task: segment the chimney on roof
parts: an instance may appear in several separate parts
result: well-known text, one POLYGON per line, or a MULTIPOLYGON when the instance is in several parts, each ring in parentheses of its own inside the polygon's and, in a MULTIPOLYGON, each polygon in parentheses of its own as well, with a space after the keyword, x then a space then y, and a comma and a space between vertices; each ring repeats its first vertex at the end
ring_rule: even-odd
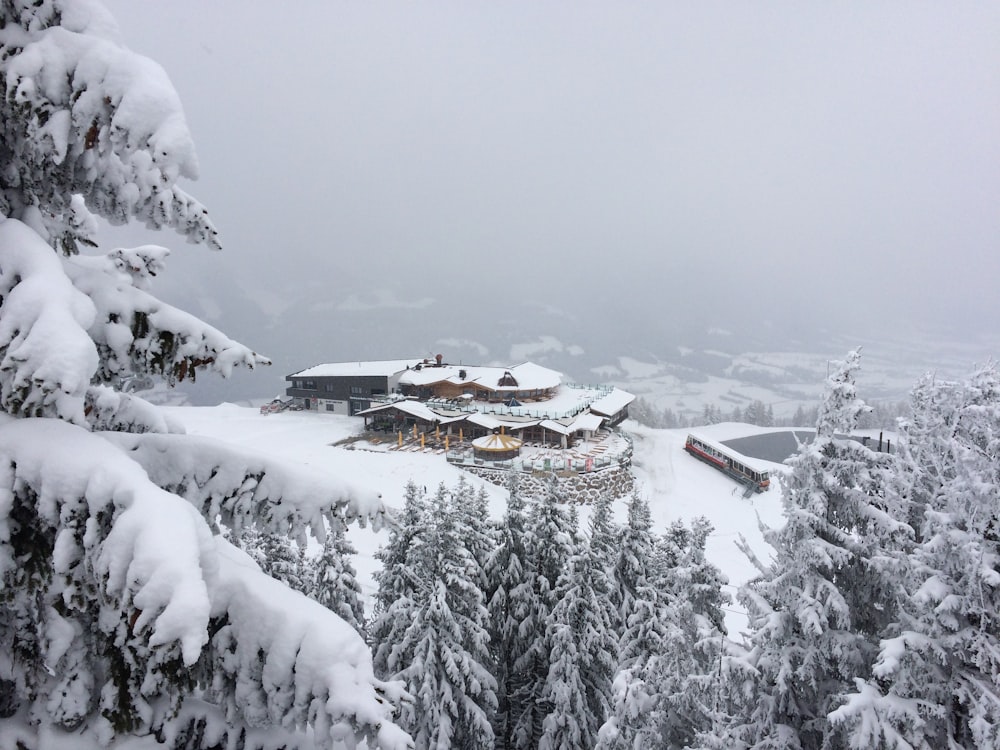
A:
POLYGON ((435 359, 438 367, 442 365, 443 358, 443 355, 439 353, 435 355, 435 359))

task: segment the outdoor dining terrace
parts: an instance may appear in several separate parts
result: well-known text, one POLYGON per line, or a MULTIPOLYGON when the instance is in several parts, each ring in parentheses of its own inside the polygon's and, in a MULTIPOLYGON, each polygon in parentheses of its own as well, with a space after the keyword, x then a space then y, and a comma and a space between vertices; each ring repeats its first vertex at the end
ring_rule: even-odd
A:
POLYGON ((472 467, 533 473, 567 472, 584 473, 630 465, 633 452, 632 440, 626 433, 601 430, 588 440, 579 442, 571 449, 560 449, 538 442, 523 443, 518 457, 492 460, 475 451, 470 444, 462 443, 446 451, 445 456, 448 462, 461 468, 472 467))

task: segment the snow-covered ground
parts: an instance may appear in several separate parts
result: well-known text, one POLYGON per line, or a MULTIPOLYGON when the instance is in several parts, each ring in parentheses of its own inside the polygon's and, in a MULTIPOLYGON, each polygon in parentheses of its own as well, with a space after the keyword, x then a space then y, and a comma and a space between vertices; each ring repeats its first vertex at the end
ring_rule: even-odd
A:
MULTIPOLYGON (((359 432, 363 422, 356 418, 308 412, 288 412, 263 416, 255 409, 225 404, 214 407, 171 407, 166 410, 192 434, 211 437, 347 478, 356 486, 379 491, 388 504, 397 505, 409 480, 431 492, 442 482, 452 487, 461 475, 488 490, 492 515, 500 518, 505 508, 506 492, 448 465, 442 456, 431 453, 373 452, 332 445, 359 432)), ((772 490, 744 501, 741 490, 731 479, 684 453, 685 431, 650 429, 628 422, 626 426, 635 439, 635 472, 639 485, 649 500, 656 530, 663 531, 673 520, 705 515, 716 528, 708 544, 708 555, 730 579, 729 592, 756 572, 735 543, 742 533, 765 560, 769 551, 758 530, 758 516, 770 526, 781 523, 781 481, 772 481, 772 490)), ((348 535, 359 551, 355 563, 366 594, 373 593, 373 574, 379 565, 373 554, 385 542, 386 533, 352 526, 348 535)), ((716 441, 758 432, 762 428, 730 423, 698 430, 716 441)), ((735 604, 726 617, 731 635, 736 636, 746 623, 735 604)), ((624 519, 625 499, 615 503, 619 518, 624 519)))

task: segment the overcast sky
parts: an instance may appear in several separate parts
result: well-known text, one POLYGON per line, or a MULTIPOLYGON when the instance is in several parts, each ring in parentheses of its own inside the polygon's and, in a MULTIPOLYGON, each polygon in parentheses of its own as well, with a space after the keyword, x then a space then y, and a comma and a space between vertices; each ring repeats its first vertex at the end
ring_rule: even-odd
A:
POLYGON ((110 1, 127 46, 162 63, 180 93, 199 152, 203 178, 187 188, 209 206, 226 248, 219 260, 165 235, 155 238, 217 280, 224 269, 269 312, 287 310, 311 295, 392 299, 407 304, 477 291, 476 298, 522 304, 543 299, 569 311, 616 299, 648 308, 650 316, 702 317, 719 326, 743 316, 858 321, 858 310, 886 325, 952 325, 971 334, 996 331, 1000 310, 1000 3, 879 2, 649 3, 575 2, 298 2, 110 1))

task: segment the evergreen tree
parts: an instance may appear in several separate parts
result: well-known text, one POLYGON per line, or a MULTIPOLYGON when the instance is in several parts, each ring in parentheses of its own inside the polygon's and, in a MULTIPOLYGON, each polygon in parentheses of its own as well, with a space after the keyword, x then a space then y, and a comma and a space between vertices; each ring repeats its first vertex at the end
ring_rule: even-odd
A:
POLYGON ((269 533, 262 535, 262 549, 265 562, 264 572, 295 590, 308 595, 309 587, 306 570, 305 551, 286 536, 276 533, 269 533))
POLYGON ((652 746, 668 748, 688 747, 717 721, 716 698, 718 683, 719 650, 725 645, 721 606, 727 601, 721 587, 725 578, 705 557, 705 542, 712 529, 705 519, 695 519, 690 529, 679 521, 672 524, 664 538, 655 541, 648 535, 648 510, 633 497, 629 526, 622 547, 632 573, 622 576, 623 580, 646 581, 642 586, 633 584, 627 588, 642 594, 625 597, 631 609, 621 643, 622 658, 614 684, 614 714, 602 729, 598 746, 602 750, 652 746))
POLYGON ((635 399, 629 406, 629 416, 640 424, 656 428, 664 426, 661 422, 661 417, 652 403, 640 396, 635 399))
POLYGON ((749 424, 760 426, 773 426, 774 422, 773 410, 771 406, 765 404, 760 400, 755 400, 748 404, 743 415, 743 421, 749 424))
POLYGON ((549 645, 549 667, 543 692, 543 702, 549 709, 542 723, 543 732, 538 744, 539 750, 569 750, 582 747, 594 747, 599 729, 609 715, 611 682, 615 665, 616 642, 607 615, 608 586, 606 573, 601 555, 588 545, 570 558, 567 569, 559 578, 556 589, 556 603, 549 616, 546 627, 546 638, 549 645))
POLYGON ((524 537, 525 566, 530 587, 524 594, 527 610, 519 628, 519 634, 525 644, 525 649, 514 665, 521 677, 521 684, 510 700, 520 713, 513 717, 513 746, 519 750, 536 750, 542 734, 542 721, 552 711, 545 692, 549 672, 551 646, 546 626, 557 600, 556 585, 560 575, 576 551, 574 515, 565 507, 557 482, 554 477, 549 486, 547 496, 530 502, 524 537))
POLYGON ((628 507, 627 525, 623 529, 611 578, 613 597, 619 608, 618 620, 623 624, 618 650, 619 667, 630 667, 658 652, 662 633, 657 630, 659 607, 662 597, 653 572, 650 567, 654 558, 656 537, 651 530, 652 523, 648 503, 637 488, 633 490, 628 507))
POLYGON ((390 534, 388 544, 375 555, 382 563, 382 569, 375 574, 377 590, 370 633, 373 650, 373 662, 376 673, 385 678, 402 670, 404 666, 394 649, 401 640, 419 603, 418 591, 424 583, 420 572, 414 567, 415 553, 413 547, 421 542, 420 534, 427 531, 426 517, 427 511, 426 502, 416 484, 411 479, 405 487, 403 509, 390 534))
POLYGON ((498 706, 494 723, 497 750, 509 750, 514 747, 514 722, 527 708, 518 700, 526 681, 516 666, 526 653, 531 643, 531 633, 521 631, 530 615, 537 610, 534 600, 535 593, 529 573, 524 539, 526 526, 525 503, 521 496, 518 475, 512 471, 508 477, 508 498, 506 512, 499 527, 497 544, 486 564, 489 596, 488 609, 492 659, 496 669, 498 706))
POLYGON ((387 667, 396 669, 392 677, 403 681, 414 698, 413 703, 404 707, 402 722, 412 735, 416 748, 459 748, 472 750, 493 745, 492 714, 496 707, 496 681, 489 671, 488 635, 485 626, 488 615, 479 583, 477 566, 462 542, 468 530, 461 523, 462 513, 456 510, 451 493, 441 484, 409 545, 406 564, 417 584, 409 601, 399 612, 393 603, 386 612, 386 616, 401 614, 407 617, 397 630, 400 639, 378 645, 388 649, 387 667))
POLYGON ((717 424, 723 421, 721 410, 717 405, 709 404, 705 404, 703 408, 702 419, 702 425, 708 425, 717 424))
POLYGON ((464 530, 464 545, 469 552, 477 570, 475 575, 481 589, 486 593, 488 585, 485 570, 487 563, 497 544, 495 531, 490 521, 487 492, 482 485, 477 491, 464 476, 460 476, 456 486, 452 489, 453 506, 458 517, 457 521, 464 530))
POLYGON ((977 371, 968 383, 940 383, 927 377, 913 390, 913 417, 903 425, 897 489, 910 497, 917 512, 910 514, 919 524, 918 544, 910 555, 898 627, 886 633, 871 679, 857 681, 858 690, 833 717, 844 729, 851 747, 992 748, 1000 746, 1000 511, 1000 377, 992 365, 977 371))
POLYGON ((589 523, 589 537, 587 542, 597 574, 595 581, 599 600, 605 611, 604 617, 609 624, 609 629, 616 633, 621 631, 620 604, 618 597, 618 589, 612 579, 621 540, 621 529, 612 519, 612 498, 608 493, 602 493, 594 504, 589 523))
POLYGON ((357 551, 346 536, 346 531, 342 524, 333 522, 328 530, 321 553, 310 567, 306 594, 316 601, 337 614, 360 634, 365 635, 365 622, 361 589, 351 558, 357 551))
POLYGON ((589 545, 591 553, 607 570, 611 569, 618 546, 620 530, 614 522, 612 515, 612 497, 606 493, 602 493, 594 504, 589 523, 589 545))
POLYGON ((719 667, 721 652, 725 647, 725 631, 723 606, 730 600, 721 587, 728 582, 718 568, 707 560, 704 548, 713 528, 706 518, 693 518, 689 529, 672 528, 669 558, 679 557, 673 566, 662 565, 666 575, 660 584, 669 595, 664 617, 668 623, 662 654, 650 664, 645 680, 655 686, 658 698, 649 714, 649 720, 658 730, 661 742, 670 749, 692 746, 697 737, 713 728, 719 719, 716 701, 720 678, 719 667))
POLYGON ((234 543, 250 556, 260 567, 264 573, 298 591, 310 596, 310 588, 306 580, 306 567, 304 551, 285 535, 250 527, 241 531, 234 539, 234 543))
POLYGON ((627 750, 631 748, 655 746, 660 736, 655 721, 651 721, 651 711, 657 699, 656 686, 649 684, 651 661, 663 656, 668 625, 664 616, 666 600, 656 582, 650 567, 654 557, 655 543, 648 504, 636 488, 628 505, 628 521, 623 531, 611 578, 614 593, 613 598, 618 604, 618 619, 621 624, 617 647, 618 663, 612 687, 612 701, 608 719, 600 729, 597 747, 601 750, 627 750))
POLYGON ((762 570, 763 576, 745 586, 739 594, 750 615, 750 664, 753 683, 733 686, 745 702, 723 734, 730 745, 760 748, 827 747, 835 733, 827 717, 854 688, 854 679, 870 677, 878 639, 895 614, 892 604, 897 598, 900 553, 906 536, 906 525, 896 520, 903 513, 885 493, 885 476, 890 457, 873 452, 857 441, 836 437, 851 432, 865 405, 855 396, 854 373, 859 364, 859 352, 851 352, 829 379, 817 426, 817 438, 788 461, 792 469, 784 498, 786 525, 779 530, 766 530, 765 537, 777 552, 773 562, 762 570))
POLYGON ((706 554, 707 540, 715 529, 706 517, 696 517, 691 520, 687 546, 681 563, 675 571, 677 598, 682 598, 690 602, 693 614, 706 621, 706 625, 714 632, 726 634, 724 607, 731 599, 723 590, 723 586, 728 585, 728 580, 716 565, 708 561, 706 554))
POLYGON ((149 290, 164 268, 168 250, 154 246, 79 254, 80 246, 93 248, 98 216, 118 225, 136 219, 150 228, 171 228, 190 241, 219 247, 216 231, 203 206, 177 186, 178 179, 197 177, 197 159, 177 96, 161 68, 123 47, 105 9, 93 2, 9 0, 0 5, 0 73, 5 86, 0 108, 0 481, 0 652, 3 656, 3 710, 28 727, 16 744, 29 747, 50 744, 128 744, 128 735, 154 736, 179 747, 199 733, 220 746, 254 742, 264 748, 309 742, 326 748, 341 740, 402 749, 409 740, 391 720, 401 690, 375 679, 363 641, 336 616, 245 563, 245 558, 218 534, 218 521, 238 532, 249 527, 289 537, 300 545, 328 519, 339 515, 381 522, 383 505, 327 475, 317 476, 185 434, 155 406, 115 388, 126 378, 153 378, 173 384, 210 371, 227 377, 235 367, 256 367, 269 361, 204 322, 157 299, 149 290))

